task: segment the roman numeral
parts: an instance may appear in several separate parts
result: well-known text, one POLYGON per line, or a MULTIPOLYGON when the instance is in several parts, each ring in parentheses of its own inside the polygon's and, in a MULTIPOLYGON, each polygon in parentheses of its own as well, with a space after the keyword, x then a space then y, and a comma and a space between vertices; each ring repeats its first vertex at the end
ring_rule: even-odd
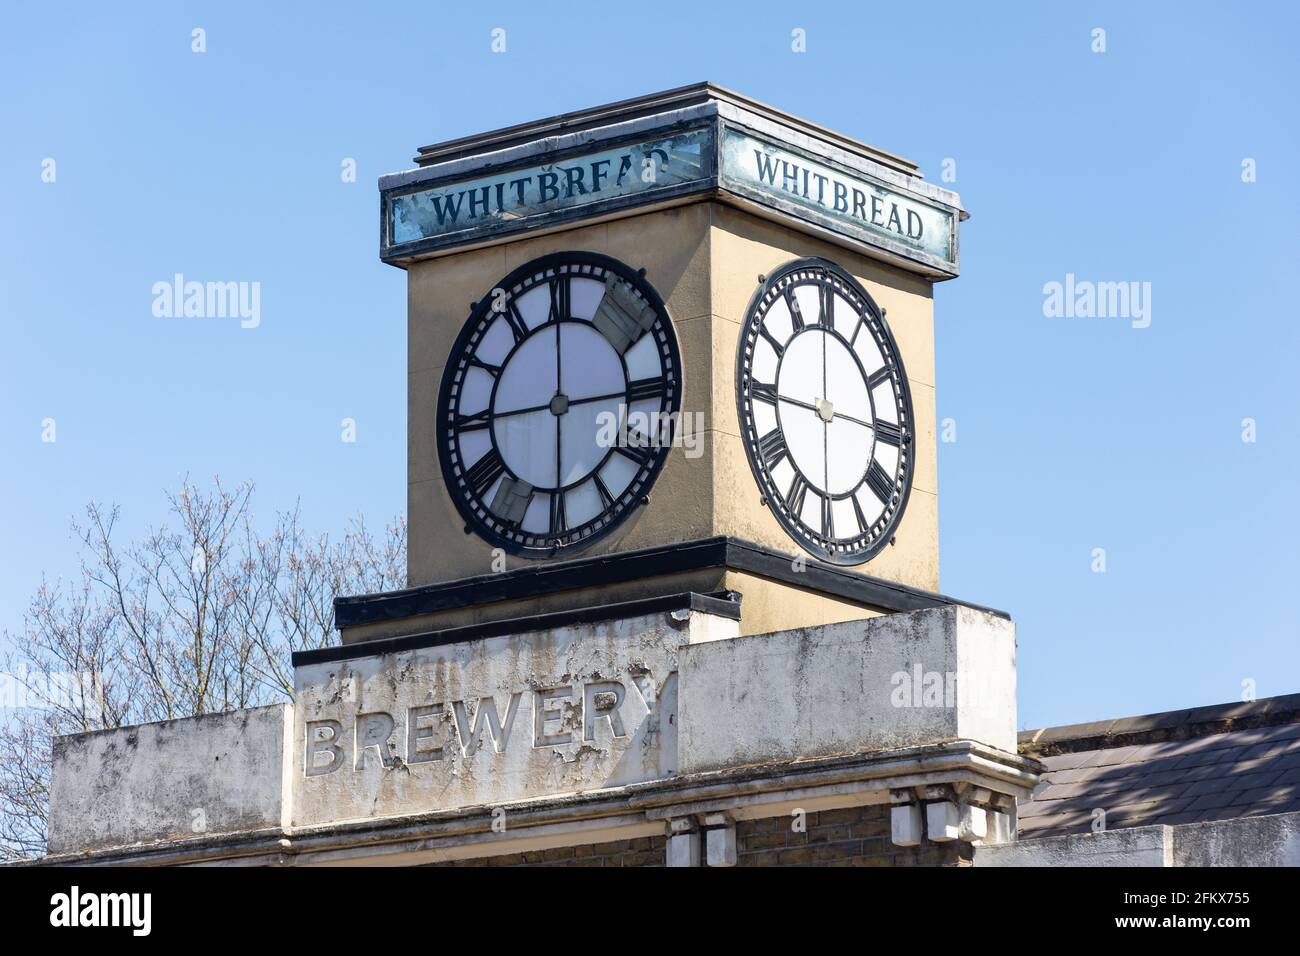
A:
POLYGON ((516 344, 523 340, 528 334, 528 328, 522 316, 519 312, 514 302, 511 302, 503 315, 509 326, 513 337, 516 344))
POLYGON ((549 526, 550 534, 554 535, 563 532, 567 526, 567 520, 565 504, 565 494, 561 491, 557 491, 551 495, 550 504, 550 517, 549 526))
POLYGON ((826 285, 819 285, 820 323, 827 328, 834 328, 834 298, 833 289, 826 285))
POLYGON ((873 426, 876 437, 879 441, 899 448, 903 442, 903 431, 898 425, 885 421, 876 419, 873 426))
POLYGON ((805 320, 800 309, 799 304, 793 293, 792 288, 788 288, 783 292, 791 315, 793 328, 796 333, 802 330, 805 326, 805 320))
POLYGON ((469 415, 457 415, 454 421, 453 428, 458 431, 471 431, 480 429, 490 426, 492 419, 492 409, 486 409, 477 413, 469 415))
POLYGON ((602 504, 602 510, 609 510, 613 504, 614 500, 612 495, 598 473, 592 477, 602 504))
POLYGON ((823 537, 830 539, 835 538, 833 523, 832 503, 830 497, 823 497, 821 500, 821 529, 823 537))
POLYGON ((605 280, 606 291, 592 319, 592 324, 620 354, 624 354, 658 321, 658 314, 650 304, 641 298, 626 284, 611 274, 605 280))
POLYGON ((807 491, 809 486, 803 477, 797 471, 785 496, 787 506, 795 517, 799 518, 802 513, 807 491))
POLYGON ((751 380, 750 390, 752 399, 762 401, 772 405, 776 405, 778 398, 775 384, 763 383, 751 380))
POLYGON ((662 398, 666 389, 666 382, 661 378, 647 378, 630 382, 628 388, 628 403, 639 401, 662 398))
POLYGON ((505 476, 500 482, 489 509, 505 524, 518 526, 523 519, 533 496, 534 490, 532 485, 524 481, 505 476))
POLYGON ((759 452, 766 466, 770 471, 787 453, 787 448, 783 434, 779 428, 775 428, 759 440, 759 452))
POLYGON ((760 324, 759 331, 762 336, 769 344, 775 352, 779 360, 783 355, 784 351, 784 347, 767 329, 765 325, 760 324))
POLYGON ((656 451, 650 438, 638 430, 628 430, 626 442, 617 446, 615 450, 634 462, 640 467, 645 467, 652 459, 656 451))
POLYGON ((562 321, 571 318, 570 301, 570 282, 568 276, 556 277, 549 280, 550 294, 550 312, 548 318, 548 322, 562 321))
POLYGON ((885 365, 871 374, 867 380, 868 389, 872 390, 886 380, 890 380, 893 374, 893 369, 890 365, 885 365))
POLYGON ((873 492, 880 501, 887 506, 892 502, 895 492, 895 481, 884 470, 877 461, 873 460, 867 471, 866 480, 873 492))
POLYGON ((494 378, 498 377, 501 371, 501 367, 487 363, 476 357, 471 357, 468 363, 470 366, 477 367, 485 371, 494 378))
POLYGON ((465 473, 465 480, 477 496, 481 499, 506 468, 497 450, 492 448, 470 468, 465 473))
POLYGON ((863 533, 867 530, 868 526, 865 516, 862 511, 856 495, 856 494, 850 496, 854 511, 859 534, 863 533))

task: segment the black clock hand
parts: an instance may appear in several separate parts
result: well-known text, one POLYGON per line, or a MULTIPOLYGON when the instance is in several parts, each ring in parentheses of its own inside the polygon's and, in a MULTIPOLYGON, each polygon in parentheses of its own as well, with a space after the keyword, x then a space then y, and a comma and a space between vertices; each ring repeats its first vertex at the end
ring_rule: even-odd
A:
MULTIPOLYGON (((564 494, 559 490, 562 486, 561 473, 561 448, 562 444, 561 433, 561 422, 562 416, 556 415, 555 419, 556 425, 556 442, 555 446, 556 468, 555 494, 564 494)), ((556 335, 556 395, 562 394, 562 370, 561 357, 562 353, 561 340, 561 327, 558 321, 555 328, 556 335)))
MULTIPOLYGON (((829 421, 823 419, 823 487, 829 487, 829 421)), ((823 383, 822 396, 823 400, 829 402, 827 374, 827 335, 824 331, 821 335, 822 345, 822 363, 823 383)), ((825 295, 820 295, 823 306, 820 321, 825 322, 828 317, 825 314, 825 295)), ((819 410, 818 418, 822 418, 819 410)), ((824 293, 824 287, 819 292, 824 293)), ((830 418, 833 420, 833 410, 830 418)))
MULTIPOLYGON (((550 410, 551 406, 549 402, 545 404, 502 412, 494 413, 490 416, 494 419, 525 414, 545 410, 550 410)), ((578 399, 570 399, 568 403, 569 409, 576 405, 617 398, 622 398, 627 394, 625 389, 618 392, 578 399)))
MULTIPOLYGON (((799 400, 778 395, 778 401, 787 403, 816 413, 818 410, 816 406, 799 400)), ((872 428, 873 426, 852 416, 843 413, 835 410, 834 417, 859 425, 863 427, 872 428)))

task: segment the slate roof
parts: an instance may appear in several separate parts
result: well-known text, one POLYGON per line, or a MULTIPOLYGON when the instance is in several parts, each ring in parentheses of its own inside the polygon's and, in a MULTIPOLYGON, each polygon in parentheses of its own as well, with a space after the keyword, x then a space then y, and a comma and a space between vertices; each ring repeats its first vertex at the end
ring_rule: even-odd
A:
POLYGON ((1154 824, 1175 824, 1300 811, 1300 694, 1253 701, 1022 732, 1019 736, 1020 753, 1040 759, 1048 769, 1032 796, 1017 806, 1021 838, 1048 837, 1091 830, 1094 809, 1105 809, 1107 830, 1154 824))

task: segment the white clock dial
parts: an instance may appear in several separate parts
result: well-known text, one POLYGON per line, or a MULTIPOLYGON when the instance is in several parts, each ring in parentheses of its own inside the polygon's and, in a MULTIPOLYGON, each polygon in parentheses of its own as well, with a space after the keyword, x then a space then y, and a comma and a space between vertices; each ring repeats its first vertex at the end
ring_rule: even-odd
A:
POLYGON ((905 508, 913 472, 913 423, 910 394, 898 350, 880 309, 853 278, 828 260, 806 259, 789 263, 765 281, 750 306, 741 335, 737 374, 737 392, 742 432, 750 464, 767 504, 790 535, 807 551, 835 564, 855 564, 868 560, 889 541, 905 508))
POLYGON ((546 557, 609 532, 644 499, 667 453, 680 397, 680 359, 674 333, 661 300, 641 274, 608 257, 585 253, 561 253, 530 262, 502 280, 474 310, 452 351, 443 380, 438 417, 439 458, 448 490, 471 530, 514 553, 546 557))

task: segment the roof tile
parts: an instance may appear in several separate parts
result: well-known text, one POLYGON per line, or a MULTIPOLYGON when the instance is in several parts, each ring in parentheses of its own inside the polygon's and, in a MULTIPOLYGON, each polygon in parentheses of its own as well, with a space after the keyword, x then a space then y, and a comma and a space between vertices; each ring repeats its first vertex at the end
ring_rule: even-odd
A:
POLYGON ((1079 766, 1088 767, 1108 767, 1125 764, 1128 760, 1139 748, 1135 746, 1096 750, 1091 752, 1091 757, 1079 766))
MULTIPOLYGON (((1057 754, 1043 758, 1047 771, 1032 797, 1017 804, 1022 835, 1031 838, 1050 834, 1087 832, 1092 826, 1094 809, 1105 809, 1108 828, 1156 824, 1175 824, 1300 810, 1300 724, 1295 723, 1225 731, 1182 740, 1130 744, 1057 754)), ((1133 733, 1141 717, 1084 726, 1090 733, 1109 726, 1113 734, 1133 733)), ((1194 725, 1196 712, 1175 712, 1169 715, 1155 715, 1155 726, 1194 725)), ((1213 709, 1220 716, 1237 713, 1231 706, 1213 709)), ((1058 728, 1057 738, 1067 739, 1066 728, 1058 728)), ((1076 740, 1089 736, 1072 727, 1076 740)), ((1040 736, 1051 736, 1051 727, 1040 736)))
POLYGON ((1186 808, 1191 811, 1215 809, 1229 807, 1237 795, 1237 791, 1233 790, 1202 794, 1186 808))

